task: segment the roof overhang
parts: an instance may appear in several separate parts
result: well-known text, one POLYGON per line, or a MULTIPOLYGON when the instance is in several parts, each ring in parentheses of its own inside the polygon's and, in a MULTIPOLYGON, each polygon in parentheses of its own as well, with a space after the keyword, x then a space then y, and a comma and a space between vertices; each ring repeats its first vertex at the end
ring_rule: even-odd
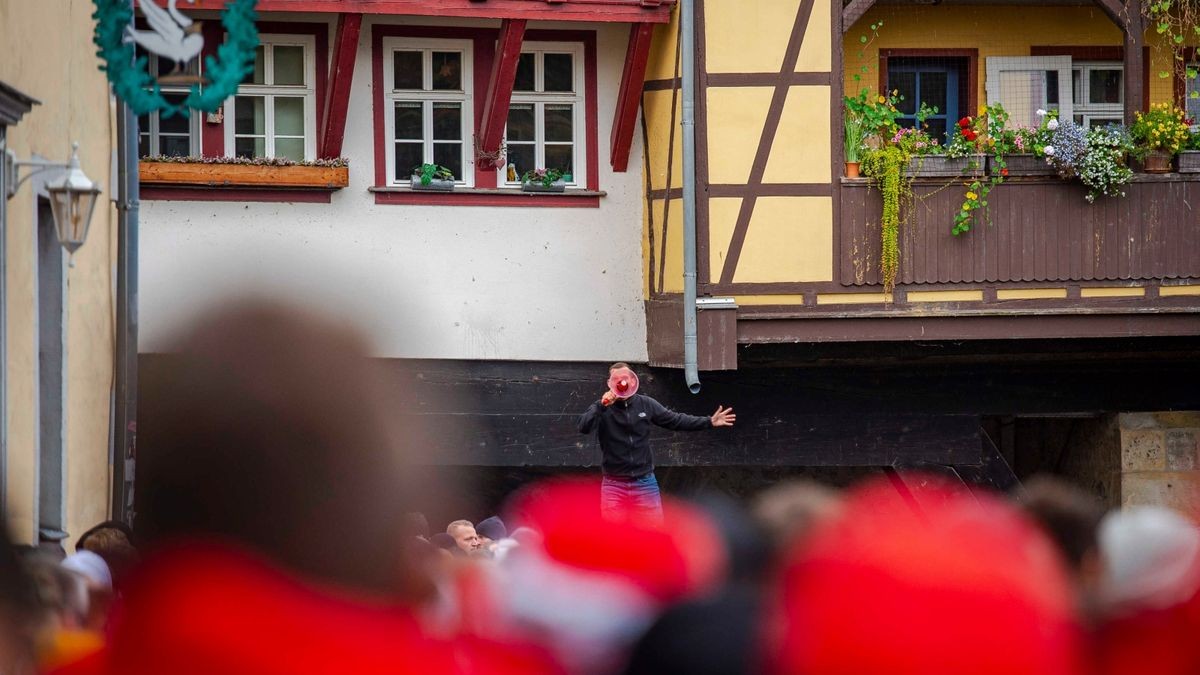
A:
MULTIPOLYGON (((275 12, 361 13, 368 14, 567 21, 645 23, 668 23, 675 0, 391 0, 258 0, 257 10, 264 13, 275 12)), ((188 9, 221 10, 226 4, 226 0, 197 0, 188 9)), ((159 0, 159 4, 166 4, 164 0, 159 0)))
POLYGON ((0 125, 14 125, 19 122, 23 115, 29 112, 33 106, 41 103, 0 80, 0 125))

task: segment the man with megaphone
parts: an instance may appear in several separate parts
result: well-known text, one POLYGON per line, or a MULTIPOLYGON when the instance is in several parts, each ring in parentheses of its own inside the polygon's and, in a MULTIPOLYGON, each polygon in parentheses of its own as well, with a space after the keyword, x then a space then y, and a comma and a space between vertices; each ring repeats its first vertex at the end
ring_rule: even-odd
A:
POLYGON ((649 439, 652 424, 668 429, 690 431, 733 426, 736 418, 732 408, 719 407, 711 417, 694 416, 672 411, 651 397, 637 394, 639 382, 636 374, 626 363, 616 363, 609 367, 608 390, 582 414, 577 425, 581 434, 589 434, 595 429, 603 455, 602 463, 603 477, 601 491, 601 506, 607 512, 617 510, 627 505, 661 515, 662 509, 659 487, 654 472, 654 464, 649 439))

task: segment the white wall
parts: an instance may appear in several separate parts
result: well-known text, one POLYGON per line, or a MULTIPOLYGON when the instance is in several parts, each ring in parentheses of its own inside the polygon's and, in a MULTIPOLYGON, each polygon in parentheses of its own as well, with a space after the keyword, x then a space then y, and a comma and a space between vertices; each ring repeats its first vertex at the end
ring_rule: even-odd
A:
MULTIPOLYGON (((304 204, 146 201, 142 203, 140 270, 140 351, 160 351, 173 328, 202 308, 235 293, 277 294, 313 308, 336 312, 361 322, 369 331, 380 357, 469 359, 645 361, 646 335, 642 298, 642 153, 640 133, 636 135, 628 172, 614 175, 609 164, 609 136, 628 35, 627 24, 572 26, 598 29, 598 104, 600 188, 607 192, 599 209, 377 205, 367 189, 374 183, 374 137, 371 92, 371 19, 366 20, 361 33, 343 154, 351 159, 350 186, 333 194, 333 204, 304 204)), ((530 22, 529 29, 564 26, 530 22)), ((478 22, 445 23, 449 25, 482 25, 478 22)))

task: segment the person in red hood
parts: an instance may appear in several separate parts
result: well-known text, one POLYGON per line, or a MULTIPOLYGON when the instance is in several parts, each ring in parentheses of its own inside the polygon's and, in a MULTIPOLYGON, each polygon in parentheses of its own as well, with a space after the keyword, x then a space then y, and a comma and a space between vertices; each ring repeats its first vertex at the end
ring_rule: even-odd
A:
POLYGON ((768 660, 775 675, 856 675, 876 672, 891 675, 1078 675, 1083 665, 1082 631, 1074 612, 1071 586, 1057 554, 1043 534, 1012 507, 993 498, 942 485, 931 479, 919 502, 901 495, 888 481, 871 484, 849 495, 841 515, 817 528, 808 540, 798 543, 786 560, 768 623, 768 660))
POLYGON ((553 665, 538 654, 470 637, 456 640, 428 635, 414 610, 432 588, 406 549, 405 518, 427 477, 415 477, 407 461, 420 443, 418 429, 393 427, 395 398, 374 375, 363 339, 340 325, 269 304, 248 301, 204 317, 172 344, 165 365, 145 371, 144 396, 171 392, 176 404, 145 421, 140 445, 136 532, 145 559, 129 579, 122 604, 113 615, 106 648, 56 672, 98 675, 302 675, 310 673, 468 673, 553 673, 553 665))

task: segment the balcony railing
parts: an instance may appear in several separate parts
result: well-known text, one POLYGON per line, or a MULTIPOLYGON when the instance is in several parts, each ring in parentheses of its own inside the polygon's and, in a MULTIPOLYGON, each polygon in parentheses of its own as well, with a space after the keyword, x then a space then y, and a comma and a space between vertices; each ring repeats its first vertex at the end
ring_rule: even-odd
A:
MULTIPOLYGON (((900 284, 1004 283, 1009 282, 1127 282, 1169 279, 1200 279, 1200 182, 1195 177, 1172 174, 1161 176, 1137 175, 1122 198, 1099 198, 1093 205, 1086 202, 1083 187, 1054 178, 1011 180, 991 191, 989 213, 967 235, 951 235, 954 214, 961 208, 964 190, 960 182, 946 186, 946 178, 913 184, 914 201, 900 229, 900 270, 896 280, 900 284)), ((881 284, 879 271, 881 198, 879 191, 863 181, 844 181, 841 192, 840 235, 840 278, 845 285, 866 286, 881 284)))

